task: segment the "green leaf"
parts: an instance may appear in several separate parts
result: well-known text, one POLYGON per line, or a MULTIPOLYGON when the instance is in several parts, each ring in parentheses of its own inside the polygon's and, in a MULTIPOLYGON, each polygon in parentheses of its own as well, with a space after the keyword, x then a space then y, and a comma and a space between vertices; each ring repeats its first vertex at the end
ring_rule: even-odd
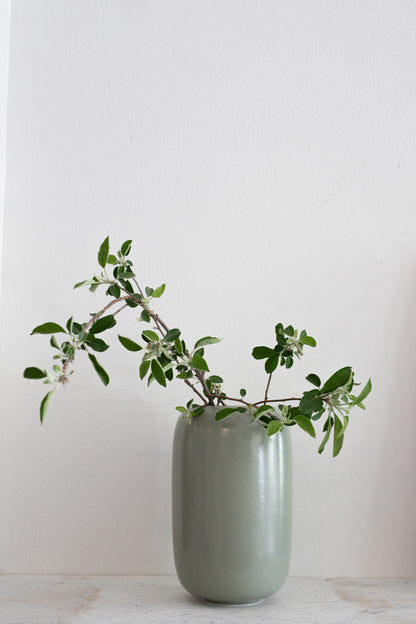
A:
POLYGON ((333 457, 336 457, 342 449, 344 435, 341 433, 342 429, 342 424, 338 416, 334 415, 335 422, 334 423, 334 428, 333 451, 333 457))
POLYGON ((325 383, 321 390, 321 393, 324 394, 330 393, 343 386, 347 384, 350 378, 351 372, 351 367, 348 366, 340 369, 333 374, 325 383))
MULTIPOLYGON (((135 274, 130 270, 126 270, 117 274, 117 279, 123 280, 128 279, 135 277, 135 274)), ((133 289, 131 291, 133 294, 133 289)))
POLYGON ((190 366, 195 369, 202 371, 209 372, 209 369, 207 363, 204 358, 196 354, 194 354, 194 355, 191 362, 190 361, 190 366))
POLYGON ((177 379, 186 379, 190 378, 189 373, 189 371, 185 372, 182 372, 177 375, 177 379))
POLYGON ((142 333, 142 338, 147 341, 156 342, 160 341, 159 340, 159 337, 157 333, 151 330, 144 330, 142 333))
POLYGON ((52 335, 50 339, 50 345, 54 348, 59 349, 59 346, 56 339, 54 335, 52 335))
POLYGON ((299 404, 299 410, 304 414, 312 414, 313 412, 317 412, 321 409, 323 405, 323 401, 320 396, 320 389, 315 389, 304 393, 302 398, 299 404))
POLYGON ((364 399, 368 396, 372 389, 372 384, 371 379, 369 379, 362 390, 358 397, 352 402, 352 406, 360 404, 364 399))
POLYGON ((306 376, 306 380, 308 381, 312 384, 318 387, 320 387, 321 383, 321 381, 319 377, 315 374, 310 374, 306 376))
POLYGON ((129 307, 134 308, 138 306, 139 304, 138 302, 132 299, 126 299, 125 302, 129 307))
POLYGON ((320 419, 323 414, 324 414, 325 410, 325 408, 322 408, 322 409, 312 415, 311 418, 312 420, 316 420, 320 419))
POLYGON ((179 338, 176 338, 174 342, 175 349, 181 356, 183 352, 182 350, 182 346, 181 342, 179 338))
POLYGON ((135 352, 142 350, 142 347, 132 340, 126 337, 125 337, 118 335, 119 340, 120 342, 127 350, 135 352))
MULTIPOLYGON (((126 291, 130 294, 134 296, 134 289, 131 283, 131 282, 126 279, 119 279, 120 283, 126 291)), ((128 301, 130 300, 126 300, 126 304, 128 301)))
POLYGON ((348 382, 345 387, 346 392, 351 393, 352 390, 354 385, 360 385, 358 384, 354 384, 354 372, 352 371, 348 382))
POLYGON ((289 355, 286 359, 285 363, 285 367, 288 369, 292 367, 293 363, 293 358, 290 356, 289 355))
POLYGON ((147 386, 149 387, 152 382, 153 382, 155 378, 153 374, 151 373, 150 373, 147 380, 147 386))
POLYGON ((271 356, 275 353, 274 350, 268 347, 264 346, 260 346, 253 348, 252 355, 257 360, 269 358, 271 356))
POLYGON ((219 376, 215 375, 212 375, 208 378, 212 383, 217 384, 222 384, 224 379, 219 376))
POLYGON ((215 416, 215 420, 218 421, 222 420, 232 414, 239 411, 237 408, 233 407, 229 407, 221 409, 217 412, 215 416))
MULTIPOLYGON (((104 342, 105 341, 101 339, 89 334, 87 338, 85 340, 85 344, 94 350, 98 352, 102 352, 106 351, 109 347, 109 345, 104 342)), ((81 333, 80 336, 82 335, 81 333)))
POLYGON ((143 379, 146 375, 149 369, 150 365, 150 360, 145 360, 144 362, 143 360, 139 368, 139 373, 140 379, 143 379))
POLYGON ((154 298, 159 298, 163 294, 165 290, 166 284, 162 284, 162 285, 158 287, 153 291, 152 296, 154 298))
POLYGON ((265 371, 270 374, 271 373, 276 369, 279 363, 280 354, 273 351, 273 355, 272 355, 266 360, 265 365, 265 371))
POLYGON ((93 354, 88 354, 88 356, 94 368, 104 385, 107 386, 109 382, 109 377, 107 373, 103 368, 98 362, 96 358, 93 354))
POLYGON ((39 379, 47 377, 47 372, 36 367, 29 367, 25 369, 23 374, 24 378, 31 379, 39 379))
POLYGON ((117 299, 119 298, 121 293, 120 288, 121 287, 117 284, 112 284, 108 289, 108 294, 112 296, 117 299))
POLYGON ((127 256, 130 253, 131 249, 132 240, 128 240, 124 242, 121 247, 121 253, 123 256, 127 256))
POLYGON ((321 454, 323 451, 327 442, 328 442, 333 424, 331 417, 328 417, 328 418, 324 426, 324 432, 326 426, 326 432, 324 437, 318 449, 318 453, 321 454))
POLYGON ((73 317, 70 317, 67 322, 66 325, 66 327, 69 333, 72 334, 73 321, 73 317))
POLYGON ((98 262, 101 267, 105 268, 106 265, 109 252, 109 238, 108 235, 101 245, 98 254, 98 262))
POLYGON ((305 416, 301 415, 298 415, 294 417, 295 422, 305 431, 312 437, 314 438, 316 437, 316 433, 314 428, 310 420, 305 416))
POLYGON ((90 334, 95 334, 100 333, 106 330, 115 326, 117 322, 113 315, 108 315, 98 319, 92 326, 90 329, 90 334))
POLYGON ((255 421, 259 419, 261 415, 273 410, 273 407, 268 405, 261 405, 261 406, 257 408, 253 414, 253 421, 255 421))
POLYGON ((276 328, 276 341, 279 346, 283 346, 286 345, 287 341, 287 338, 281 329, 277 329, 281 324, 279 324, 276 328))
POLYGON ((51 390, 51 391, 47 393, 44 397, 41 402, 40 409, 40 422, 43 423, 43 421, 48 409, 50 401, 55 391, 56 390, 51 390))
POLYGON ((141 319, 146 322, 150 322, 150 317, 147 311, 143 309, 141 313, 141 319))
POLYGON ((179 329, 175 328, 174 329, 170 329, 166 334, 164 340, 166 342, 173 342, 178 339, 181 333, 179 329))
POLYGON ((349 422, 349 417, 346 413, 343 417, 343 422, 341 431, 337 434, 337 437, 339 437, 344 434, 349 422))
POLYGON ((176 406, 175 409, 182 413, 186 414, 187 413, 187 409, 185 407, 181 406, 176 406))
POLYGON ((303 337, 300 340, 302 344, 313 347, 316 347, 316 340, 312 337, 307 335, 303 337))
POLYGON ((154 377, 159 384, 165 387, 166 387, 166 380, 165 375, 161 366, 159 362, 155 359, 154 358, 151 362, 151 370, 154 377))
POLYGON ((214 337, 207 336, 198 340, 195 344, 194 349, 195 350, 199 349, 199 348, 204 346, 221 342, 222 339, 221 339, 214 337))
POLYGON ((98 283, 96 281, 96 280, 89 279, 87 280, 86 280, 76 283, 73 288, 75 289, 81 287, 85 285, 90 285, 98 283))
POLYGON ((247 393, 246 389, 242 388, 240 390, 240 395, 241 397, 245 397, 247 393))
POLYGON ((283 424, 278 421, 274 419, 272 419, 268 424, 266 429, 267 435, 267 436, 271 436, 275 434, 282 429, 283 425, 283 424))
POLYGON ((107 259, 107 263, 113 265, 117 263, 117 259, 115 255, 110 254, 107 259))
POLYGON ((47 322, 43 324, 36 327, 32 330, 31 335, 36 334, 43 334, 62 333, 66 333, 65 329, 58 324, 57 324, 53 322, 47 322))
POLYGON ((102 285, 101 282, 97 281, 94 281, 92 285, 90 286, 89 291, 93 293, 97 290, 100 285, 102 285))

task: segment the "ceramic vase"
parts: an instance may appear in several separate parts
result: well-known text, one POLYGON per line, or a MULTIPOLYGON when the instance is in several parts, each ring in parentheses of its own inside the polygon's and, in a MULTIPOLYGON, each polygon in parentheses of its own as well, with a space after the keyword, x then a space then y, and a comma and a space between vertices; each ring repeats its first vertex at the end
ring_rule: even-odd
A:
POLYGON ((209 406, 189 424, 180 416, 174 432, 172 478, 172 513, 174 558, 178 578, 185 589, 192 594, 208 601, 224 604, 253 604, 278 591, 286 579, 290 560, 292 512, 292 463, 290 433, 288 427, 268 438, 265 428, 258 422, 253 422, 248 414, 235 413, 221 421, 215 421, 215 414, 221 408, 209 406))

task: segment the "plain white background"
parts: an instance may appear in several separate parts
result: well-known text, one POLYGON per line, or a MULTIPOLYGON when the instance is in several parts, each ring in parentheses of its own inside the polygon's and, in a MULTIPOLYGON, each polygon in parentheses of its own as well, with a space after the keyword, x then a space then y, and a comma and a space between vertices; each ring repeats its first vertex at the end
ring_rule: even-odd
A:
MULTIPOLYGON (((250 357, 252 346, 273 342, 274 326, 279 321, 307 329, 319 342, 291 372, 280 371, 273 383, 273 395, 304 391, 304 376, 312 371, 325 377, 341 366, 352 365, 362 382, 372 375, 374 389, 365 411, 353 411, 343 450, 338 458, 316 453, 319 441, 293 430, 295 493, 292 575, 403 576, 416 575, 415 348, 416 40, 416 4, 411 1, 182 1, 14 0, 11 17, 6 196, 4 214, 1 337, 1 373, 0 572, 51 573, 173 574, 170 532, 170 453, 176 406, 190 397, 179 381, 165 389, 138 381, 138 357, 111 340, 112 347, 99 358, 112 378, 107 389, 81 357, 68 390, 57 392, 43 427, 39 425, 38 406, 48 387, 21 378, 26 365, 52 366, 47 337, 29 335, 34 326, 48 320, 64 323, 72 313, 80 321, 104 304, 103 295, 71 290, 74 283, 96 272, 97 247, 109 233, 113 251, 127 238, 134 238, 132 255, 138 277, 146 285, 168 284, 158 309, 169 325, 179 327, 190 342, 208 333, 225 338, 221 344, 206 348, 211 369, 224 377, 230 394, 245 386, 251 396, 262 396, 265 380, 261 365, 250 357)), ((136 338, 139 329, 134 310, 119 317, 119 333, 136 338)))
POLYGON ((9 60, 9 40, 10 24, 11 4, 10 0, 0 0, 0 274, 1 276, 2 254, 4 205, 5 189, 6 150, 7 119, 7 99, 9 60))

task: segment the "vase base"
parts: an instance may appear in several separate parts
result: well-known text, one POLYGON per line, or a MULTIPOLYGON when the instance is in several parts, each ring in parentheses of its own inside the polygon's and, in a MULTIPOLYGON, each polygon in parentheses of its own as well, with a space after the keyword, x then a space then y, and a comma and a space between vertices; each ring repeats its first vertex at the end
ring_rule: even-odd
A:
POLYGON ((217 606, 228 607, 248 607, 260 604, 264 600, 263 598, 258 600, 248 602, 240 603, 233 603, 219 602, 210 600, 203 598, 203 601, 209 604, 217 606))

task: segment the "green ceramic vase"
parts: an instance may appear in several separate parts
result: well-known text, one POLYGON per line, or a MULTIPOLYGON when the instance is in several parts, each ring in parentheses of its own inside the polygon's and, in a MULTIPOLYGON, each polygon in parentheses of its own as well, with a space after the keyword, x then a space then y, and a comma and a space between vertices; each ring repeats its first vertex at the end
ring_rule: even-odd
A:
POLYGON ((176 571, 181 584, 190 593, 209 601, 227 604, 248 604, 257 602, 279 590, 286 578, 290 562, 292 501, 292 464, 290 434, 287 428, 269 438, 260 423, 252 422, 248 414, 236 413, 219 422, 214 421, 218 407, 207 407, 202 415, 194 418, 189 426, 180 416, 175 429, 173 448, 172 495, 173 542, 176 571))

